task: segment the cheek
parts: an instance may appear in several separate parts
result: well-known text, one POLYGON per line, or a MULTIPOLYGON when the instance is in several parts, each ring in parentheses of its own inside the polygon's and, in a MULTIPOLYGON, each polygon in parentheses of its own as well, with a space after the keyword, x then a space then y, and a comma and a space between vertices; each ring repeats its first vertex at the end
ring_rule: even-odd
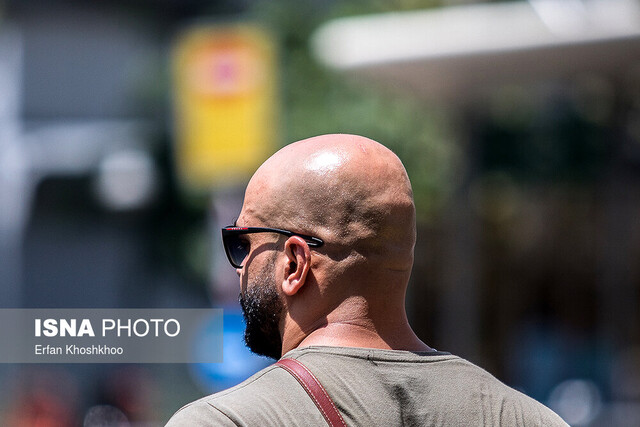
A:
POLYGON ((245 274, 246 267, 245 267, 240 270, 239 276, 240 284, 240 290, 242 294, 246 294, 247 288, 248 281, 246 273, 245 274))
POLYGON ((239 271, 241 292, 244 294, 251 288, 255 286, 274 286, 280 290, 282 281, 284 278, 284 272, 282 268, 283 259, 279 252, 272 250, 265 250, 251 253, 247 259, 243 268, 239 271))
POLYGON ((246 262, 244 267, 239 271, 239 275, 241 292, 244 294, 251 288, 255 286, 263 286, 265 282, 269 281, 272 278, 268 275, 270 272, 270 265, 266 264, 271 260, 265 260, 263 256, 265 254, 259 254, 254 256, 250 255, 246 260, 251 262, 246 262))

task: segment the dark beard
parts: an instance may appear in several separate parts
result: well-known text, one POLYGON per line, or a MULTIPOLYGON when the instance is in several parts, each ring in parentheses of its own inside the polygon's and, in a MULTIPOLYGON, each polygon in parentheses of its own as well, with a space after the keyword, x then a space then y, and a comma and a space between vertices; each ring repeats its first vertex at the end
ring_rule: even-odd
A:
POLYGON ((248 290, 243 294, 239 294, 239 299, 246 325, 244 335, 244 339, 247 346, 253 353, 275 359, 281 358, 282 342, 279 327, 283 305, 273 284, 266 281, 260 280, 261 283, 256 283, 248 290))

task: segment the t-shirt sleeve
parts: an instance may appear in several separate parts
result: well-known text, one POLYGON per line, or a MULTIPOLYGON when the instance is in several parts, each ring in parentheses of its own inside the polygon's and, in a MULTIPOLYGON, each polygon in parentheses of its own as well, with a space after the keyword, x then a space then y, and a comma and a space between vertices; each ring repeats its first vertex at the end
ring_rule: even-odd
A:
POLYGON ((492 408, 494 417, 499 420, 499 425, 520 426, 562 427, 568 427, 568 424, 562 420, 562 418, 550 409, 539 402, 515 390, 511 390, 511 396, 508 396, 500 405, 496 405, 492 408))
POLYGON ((503 411, 500 418, 500 425, 519 426, 530 426, 553 427, 568 427, 568 424, 562 420, 562 418, 552 411, 541 404, 538 407, 530 406, 524 411, 503 411))
POLYGON ((215 407, 203 401, 197 401, 183 407, 174 414, 164 427, 199 427, 222 426, 236 426, 236 424, 215 407))

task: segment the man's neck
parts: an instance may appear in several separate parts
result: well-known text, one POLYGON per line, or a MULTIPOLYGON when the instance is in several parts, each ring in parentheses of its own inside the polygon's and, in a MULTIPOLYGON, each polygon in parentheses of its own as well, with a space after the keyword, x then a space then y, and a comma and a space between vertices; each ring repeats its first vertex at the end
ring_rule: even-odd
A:
POLYGON ((419 339, 410 327, 404 315, 393 316, 394 320, 377 323, 366 317, 352 318, 339 318, 339 316, 331 316, 318 322, 307 329, 307 334, 299 328, 292 328, 284 333, 282 354, 296 348, 305 347, 314 345, 369 348, 415 351, 428 351, 432 349, 419 339))

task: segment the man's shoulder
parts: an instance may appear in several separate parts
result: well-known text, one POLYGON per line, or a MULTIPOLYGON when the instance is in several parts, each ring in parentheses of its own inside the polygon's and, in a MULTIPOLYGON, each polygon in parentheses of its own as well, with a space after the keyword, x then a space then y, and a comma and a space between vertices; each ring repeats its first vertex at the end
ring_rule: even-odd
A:
POLYGON ((306 394, 294 377, 284 370, 272 365, 255 374, 238 385, 220 392, 209 395, 190 403, 179 409, 167 423, 166 427, 201 426, 234 426, 240 423, 248 425, 286 425, 295 425, 295 421, 303 420, 305 412, 313 414, 315 407, 310 399, 305 399, 306 394))
POLYGON ((451 365, 453 369, 448 369, 448 377, 456 383, 455 376, 459 377, 458 387, 463 386, 463 391, 458 395, 464 400, 467 407, 471 412, 480 409, 485 424, 494 425, 519 425, 562 426, 568 426, 557 414, 543 404, 521 392, 507 385, 482 368, 462 358, 456 358, 451 365))
POLYGON ((220 411, 215 406, 208 404, 209 395, 184 406, 175 413, 164 427, 200 427, 217 425, 220 426, 236 426, 230 418, 220 411))
MULTIPOLYGON (((407 416, 406 408, 413 408, 410 416, 421 424, 438 424, 437 420, 447 420, 455 424, 463 421, 470 425, 484 422, 490 424, 529 425, 566 426, 559 417, 543 405, 506 385, 485 370, 465 360, 447 353, 416 354, 399 351, 320 347, 297 350, 285 355, 302 361, 318 378, 339 408, 348 412, 344 414, 353 425, 372 425, 379 424, 392 425, 407 416)), ((325 425, 322 416, 297 380, 287 372, 273 365, 264 369, 233 388, 203 398, 181 408, 169 422, 168 427, 226 425, 302 425, 325 425)))
MULTIPOLYGON (((406 408, 412 408, 412 416, 427 425, 438 424, 437 420, 447 420, 451 424, 520 425, 567 426, 560 417, 541 403, 508 386, 484 369, 464 359, 446 352, 412 352, 388 350, 345 348, 330 349, 310 348, 300 355, 302 360, 317 376, 336 400, 339 407, 346 406, 359 397, 366 396, 369 402, 379 402, 378 407, 384 407, 387 414, 394 405, 402 406, 403 401, 405 408, 398 408, 399 416, 406 416, 406 408), (328 353, 334 357, 326 357, 328 353)), ((376 410, 373 406, 369 412, 372 417, 377 417, 376 410)))

